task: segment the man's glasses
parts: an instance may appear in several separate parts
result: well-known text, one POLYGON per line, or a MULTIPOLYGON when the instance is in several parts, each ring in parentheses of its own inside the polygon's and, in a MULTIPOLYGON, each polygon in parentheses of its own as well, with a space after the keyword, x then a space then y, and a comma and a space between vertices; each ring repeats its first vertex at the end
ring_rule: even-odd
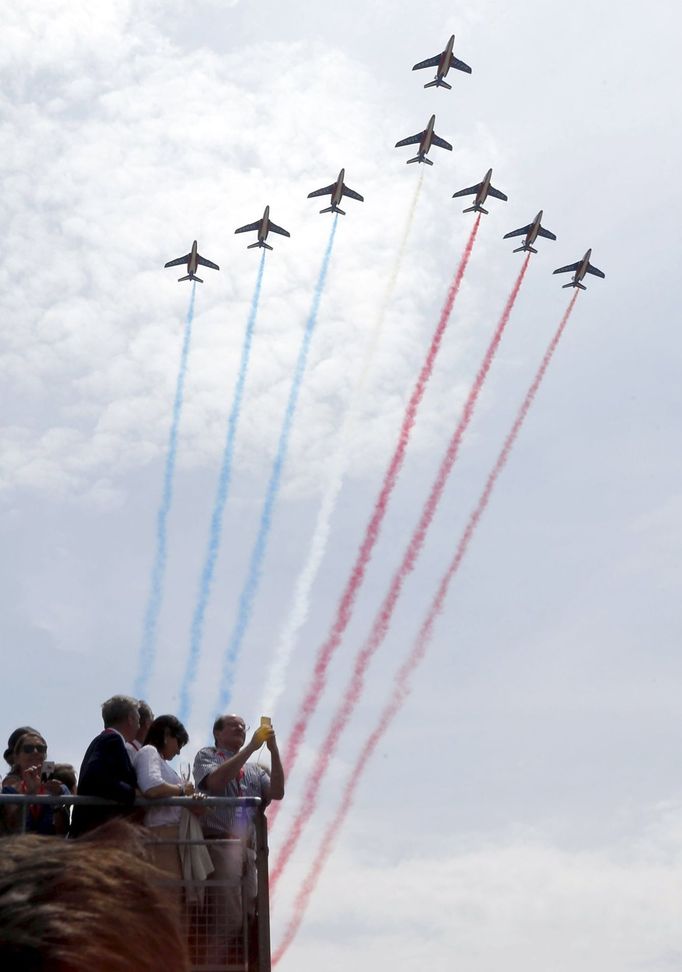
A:
POLYGON ((46 754, 47 750, 47 746, 44 744, 23 744, 21 747, 21 751, 26 754, 31 754, 35 753, 46 754))
POLYGON ((243 731, 245 735, 250 729, 250 725, 246 724, 238 723, 225 723, 223 728, 231 729, 236 730, 243 731))

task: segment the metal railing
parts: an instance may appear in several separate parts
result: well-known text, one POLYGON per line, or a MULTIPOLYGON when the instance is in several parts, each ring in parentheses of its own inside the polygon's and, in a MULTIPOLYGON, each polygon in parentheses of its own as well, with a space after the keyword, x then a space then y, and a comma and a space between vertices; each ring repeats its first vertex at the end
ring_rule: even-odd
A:
MULTIPOLYGON (((247 864, 246 843, 234 837, 181 840, 155 838, 152 828, 146 828, 149 846, 174 845, 180 855, 182 847, 203 846, 215 863, 221 856, 245 863, 241 874, 235 869, 231 876, 221 875, 220 880, 209 876, 203 881, 167 878, 158 883, 177 896, 181 903, 183 930, 188 936, 192 972, 255 972, 271 972, 267 822, 260 798, 203 796, 200 802, 191 797, 173 797, 154 799, 137 798, 133 807, 143 809, 165 807, 216 809, 250 812, 254 838, 250 851, 256 860, 247 864), (241 925, 227 942, 227 919, 221 912, 222 902, 228 889, 239 889, 242 911, 241 925), (256 885, 255 910, 250 915, 251 901, 247 902, 245 894, 246 870, 255 863, 256 885), (222 943, 222 957, 217 944, 218 937, 222 943)), ((12 823, 12 830, 3 835, 7 838, 28 831, 30 807, 45 805, 60 809, 81 806, 120 807, 115 801, 86 796, 0 793, 0 818, 5 818, 5 806, 19 806, 20 812, 12 823)), ((130 812, 130 806, 125 806, 126 813, 130 812)))

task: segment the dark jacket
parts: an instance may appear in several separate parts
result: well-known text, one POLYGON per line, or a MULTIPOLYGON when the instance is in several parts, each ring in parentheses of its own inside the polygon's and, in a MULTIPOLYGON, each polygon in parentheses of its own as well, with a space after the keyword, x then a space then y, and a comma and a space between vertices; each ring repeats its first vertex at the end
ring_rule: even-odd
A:
POLYGON ((77 837, 111 819, 131 812, 137 783, 136 775, 122 737, 116 731, 106 730, 92 741, 85 754, 80 769, 77 792, 79 796, 94 796, 114 800, 124 805, 120 807, 98 807, 74 806, 70 832, 70 837, 77 837))

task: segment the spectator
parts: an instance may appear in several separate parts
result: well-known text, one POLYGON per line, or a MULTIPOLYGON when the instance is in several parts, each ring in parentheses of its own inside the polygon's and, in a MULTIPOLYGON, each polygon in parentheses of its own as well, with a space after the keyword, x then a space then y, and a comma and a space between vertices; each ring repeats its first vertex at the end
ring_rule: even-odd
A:
POLYGON ((135 764, 136 756, 145 743, 148 730, 154 719, 154 715, 148 703, 140 699, 138 705, 138 709, 140 720, 140 725, 137 733, 134 739, 130 741, 126 741, 126 748, 130 756, 132 764, 135 764))
POLYGON ((149 972, 189 972, 187 949, 180 925, 157 886, 158 873, 144 859, 132 827, 119 821, 105 827, 100 840, 65 841, 28 835, 5 840, 0 858, 0 969, 29 972, 149 972))
MULTIPOLYGON (((44 780, 43 767, 47 751, 47 745, 45 739, 33 729, 16 737, 12 759, 12 769, 3 781, 2 792, 9 794, 36 795, 68 795, 68 788, 57 780, 44 780)), ((68 812, 62 807, 55 807, 45 804, 30 804, 27 809, 24 826, 22 808, 18 805, 9 805, 4 808, 4 823, 7 832, 17 832, 25 827, 26 831, 42 835, 65 835, 68 828, 68 812)))
POLYGON ((125 746, 126 741, 130 742, 136 735, 139 728, 138 700, 117 694, 102 704, 104 731, 91 742, 86 752, 81 765, 78 784, 78 795, 104 798, 117 801, 124 807, 113 807, 75 806, 70 831, 71 837, 77 837, 115 817, 131 812, 136 794, 136 774, 125 746))
POLYGON ((16 743, 20 736, 24 735, 25 733, 32 732, 40 735, 37 730, 30 726, 23 726, 16 729, 10 734, 5 752, 4 751, 3 757, 10 767, 11 768, 13 764, 14 751, 16 743))
MULTIPOLYGON (((147 734, 147 742, 138 753, 135 766, 139 788, 145 797, 152 799, 174 796, 190 796, 194 794, 194 786, 190 781, 184 782, 168 761, 177 756, 188 741, 188 734, 182 723, 174 715, 161 715, 153 721, 147 734)), ((181 861, 178 846, 180 819, 183 812, 181 807, 164 806, 150 808, 145 811, 144 825, 152 830, 154 835, 164 842, 157 845, 151 844, 152 859, 157 867, 168 872, 179 882, 182 878, 181 861)))
POLYGON ((50 779, 57 780, 64 784, 72 795, 76 795, 77 791, 77 779, 75 769, 71 764, 63 763, 55 763, 50 779))
MULTIPOLYGON (((245 744, 247 728, 242 718, 236 715, 224 715, 216 719, 213 728, 215 746, 201 749, 194 760, 194 774, 196 785, 201 792, 216 796, 245 797, 260 797, 266 806, 272 799, 281 800, 284 794, 284 774, 274 730, 263 726, 256 730, 249 742, 245 744), (271 776, 248 760, 264 742, 268 745, 272 761, 271 776)), ((252 815, 241 813, 238 807, 206 811, 202 824, 206 838, 232 838, 239 841, 236 861, 233 846, 219 844, 209 848, 214 866, 213 880, 223 882, 242 879, 244 901, 249 919, 254 917, 257 887, 255 859, 255 840, 252 815)), ((211 888, 211 880, 207 886, 211 891, 210 909, 225 926, 221 942, 220 928, 209 937, 216 943, 217 953, 209 957, 209 961, 224 962, 229 937, 243 924, 242 890, 239 886, 211 888)))

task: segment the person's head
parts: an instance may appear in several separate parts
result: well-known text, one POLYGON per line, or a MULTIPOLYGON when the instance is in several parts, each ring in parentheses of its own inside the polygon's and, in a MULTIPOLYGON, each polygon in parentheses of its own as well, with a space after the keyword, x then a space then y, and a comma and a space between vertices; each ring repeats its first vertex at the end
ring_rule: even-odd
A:
POLYGON ((213 734, 216 747, 222 749, 233 751, 237 751, 241 749, 245 743, 247 727, 242 717, 234 714, 225 714, 216 719, 213 726, 213 734))
POLYGON ((0 968, 39 972, 128 972, 131 968, 138 972, 187 972, 189 965, 181 922, 159 885, 164 875, 146 862, 130 826, 120 821, 99 830, 109 832, 76 841, 30 834, 4 840, 0 863, 0 968))
POLYGON ((56 763, 50 778, 57 780, 65 785, 70 792, 75 795, 77 786, 77 779, 75 769, 72 764, 60 763, 56 763))
POLYGON ((178 755, 183 746, 187 744, 189 739, 186 729, 179 719, 172 715, 162 715, 153 720, 146 736, 145 744, 154 746, 164 759, 171 759, 178 755))
POLYGON ((140 721, 138 700, 124 695, 115 695, 102 704, 102 716, 105 728, 112 728, 120 732, 126 741, 132 742, 138 732, 140 721))
POLYGON ((2 756, 11 768, 13 764, 14 751, 17 741, 21 736, 29 732, 37 733, 37 730, 30 726, 23 726, 16 729, 11 733, 8 739, 7 748, 2 756))
POLYGON ((31 767, 42 767, 47 753, 47 745, 44 738, 34 730, 30 730, 16 739, 13 753, 12 764, 13 771, 19 775, 31 767))
POLYGON ((140 725, 135 739, 140 743, 144 744, 148 730, 154 719, 154 715, 151 708, 147 702, 143 700, 139 700, 138 709, 140 721, 140 725))

